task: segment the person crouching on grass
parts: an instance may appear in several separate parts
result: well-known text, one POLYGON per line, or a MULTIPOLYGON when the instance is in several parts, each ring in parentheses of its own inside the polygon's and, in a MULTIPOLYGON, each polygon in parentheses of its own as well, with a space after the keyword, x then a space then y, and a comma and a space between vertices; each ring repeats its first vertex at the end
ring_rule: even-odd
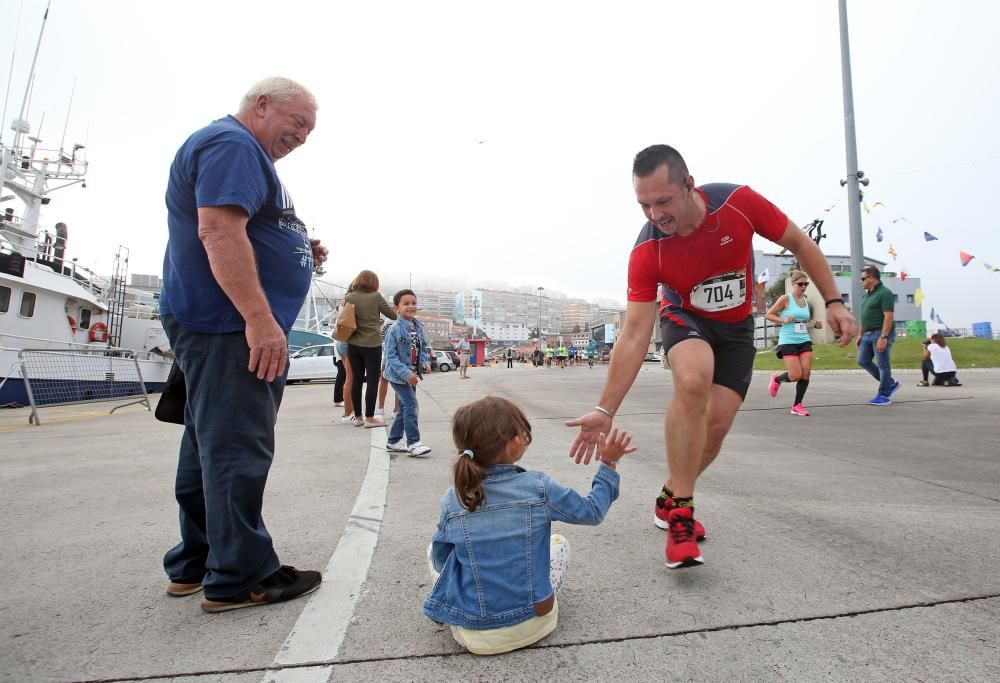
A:
POLYGON ((453 419, 453 437, 458 455, 453 467, 454 486, 442 497, 439 524, 426 556, 435 583, 422 611, 436 623, 448 624, 456 641, 475 655, 499 654, 532 645, 552 632, 557 625, 558 607, 556 599, 569 558, 569 544, 562 535, 550 534, 552 521, 591 525, 601 524, 612 502, 618 497, 620 480, 615 468, 621 456, 634 451, 629 434, 616 428, 599 436, 599 464, 588 496, 562 486, 541 471, 527 471, 517 465, 532 440, 531 427, 524 413, 510 401, 490 395, 457 410, 453 419))
POLYGON ((407 452, 412 457, 421 457, 430 453, 431 449, 420 441, 416 387, 424 372, 430 372, 429 345, 425 337, 422 323, 414 317, 417 310, 416 294, 411 289, 403 289, 394 294, 393 301, 398 317, 386 334, 383 353, 385 360, 385 375, 394 391, 400 406, 390 429, 386 450, 392 452, 407 452), (404 432, 407 440, 407 446, 402 443, 404 432))

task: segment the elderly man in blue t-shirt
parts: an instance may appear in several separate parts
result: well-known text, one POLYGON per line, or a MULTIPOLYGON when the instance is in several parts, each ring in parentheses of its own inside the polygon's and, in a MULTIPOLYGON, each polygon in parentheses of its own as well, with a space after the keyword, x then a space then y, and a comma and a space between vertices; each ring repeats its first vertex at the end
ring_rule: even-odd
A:
POLYGON ((220 119, 193 133, 179 149, 171 166, 166 194, 169 236, 164 261, 160 307, 164 326, 188 388, 175 491, 180 508, 180 543, 165 554, 164 565, 170 581, 167 591, 172 596, 190 595, 204 588, 203 610, 215 612, 289 600, 314 591, 322 581, 319 572, 299 570, 280 564, 261 514, 264 489, 274 452, 274 427, 283 391, 287 366, 287 335, 308 292, 313 269, 326 260, 327 249, 309 237, 273 164, 304 143, 315 126, 317 106, 314 96, 302 86, 283 77, 261 80, 244 96, 237 114, 220 119))

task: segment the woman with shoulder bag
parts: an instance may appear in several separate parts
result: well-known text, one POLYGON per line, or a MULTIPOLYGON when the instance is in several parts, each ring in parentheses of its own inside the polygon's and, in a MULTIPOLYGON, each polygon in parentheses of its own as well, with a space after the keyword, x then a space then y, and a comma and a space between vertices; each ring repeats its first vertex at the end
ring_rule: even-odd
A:
POLYGON ((380 293, 378 276, 370 270, 362 270, 351 284, 344 302, 354 304, 356 328, 348 340, 348 357, 351 367, 353 379, 351 391, 356 426, 371 428, 383 426, 383 422, 375 418, 375 411, 382 357, 380 322, 381 315, 393 320, 397 319, 397 314, 380 293), (362 384, 367 385, 364 407, 364 420, 361 411, 362 384))

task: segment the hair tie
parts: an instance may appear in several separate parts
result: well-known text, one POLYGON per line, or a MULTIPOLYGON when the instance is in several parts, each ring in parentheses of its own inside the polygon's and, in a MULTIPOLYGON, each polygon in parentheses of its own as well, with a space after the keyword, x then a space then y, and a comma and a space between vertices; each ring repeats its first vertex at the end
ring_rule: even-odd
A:
POLYGON ((474 453, 472 450, 466 449, 460 454, 463 456, 467 456, 471 461, 474 457, 474 453))

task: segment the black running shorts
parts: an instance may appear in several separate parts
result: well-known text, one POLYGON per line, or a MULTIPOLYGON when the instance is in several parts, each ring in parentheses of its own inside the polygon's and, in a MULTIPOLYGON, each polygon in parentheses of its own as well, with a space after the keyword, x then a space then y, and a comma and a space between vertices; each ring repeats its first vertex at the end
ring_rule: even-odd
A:
POLYGON ((700 339, 707 342, 712 348, 715 361, 713 383, 732 389, 745 399, 751 380, 756 349, 754 345, 754 323, 752 315, 740 322, 730 323, 707 319, 685 310, 672 307, 661 312, 661 332, 665 354, 675 345, 689 339, 700 339))
POLYGON ((806 353, 812 353, 812 342, 805 342, 798 344, 785 344, 777 346, 776 356, 780 359, 787 356, 790 357, 796 357, 806 353))

